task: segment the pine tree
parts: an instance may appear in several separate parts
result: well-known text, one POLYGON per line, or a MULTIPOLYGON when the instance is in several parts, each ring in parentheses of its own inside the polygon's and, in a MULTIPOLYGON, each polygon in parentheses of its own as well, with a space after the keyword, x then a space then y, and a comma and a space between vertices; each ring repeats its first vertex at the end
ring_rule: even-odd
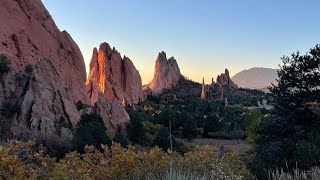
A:
POLYGON ((297 166, 303 170, 315 165, 320 165, 320 111, 319 107, 320 95, 320 47, 318 44, 315 48, 311 49, 309 53, 301 56, 299 52, 295 53, 290 57, 282 57, 283 64, 278 72, 279 79, 277 86, 273 85, 270 89, 275 101, 275 107, 273 116, 268 120, 261 124, 259 133, 260 137, 257 141, 258 146, 253 168, 256 174, 262 178, 265 174, 264 169, 275 168, 293 169, 297 166))
POLYGON ((106 129, 103 122, 102 117, 94 113, 90 113, 92 114, 85 114, 81 116, 81 120, 80 121, 76 128, 75 136, 73 142, 74 148, 80 152, 84 152, 84 147, 87 145, 91 145, 95 146, 98 150, 102 150, 101 145, 102 144, 106 144, 111 145, 111 142, 109 138, 106 133, 106 129))
POLYGON ((184 125, 183 128, 183 136, 188 139, 192 139, 192 138, 196 137, 197 133, 197 124, 195 119, 189 114, 188 114, 184 125))

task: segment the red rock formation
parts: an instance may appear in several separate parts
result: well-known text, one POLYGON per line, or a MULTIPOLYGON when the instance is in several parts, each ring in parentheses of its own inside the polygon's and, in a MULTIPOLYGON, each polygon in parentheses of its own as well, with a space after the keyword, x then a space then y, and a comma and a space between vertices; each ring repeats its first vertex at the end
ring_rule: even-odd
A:
POLYGON ((84 89, 86 77, 85 65, 81 51, 66 31, 61 32, 55 24, 52 18, 40 0, 0 0, 0 15, 1 19, 0 26, 0 52, 6 55, 12 61, 12 67, 16 70, 22 70, 27 64, 31 64, 34 68, 38 62, 45 59, 50 60, 60 79, 68 88, 68 92, 74 101, 80 100, 84 101, 88 100, 84 89))
POLYGON ((6 103, 14 103, 21 107, 21 111, 16 113, 14 117, 7 118, 11 125, 11 130, 14 135, 25 135, 46 136, 50 134, 59 134, 63 140, 70 136, 71 131, 64 129, 57 129, 57 124, 61 118, 74 125, 79 121, 80 115, 74 104, 79 100, 85 103, 89 103, 85 89, 85 80, 86 76, 84 60, 78 47, 66 31, 61 32, 56 26, 52 18, 40 0, 0 0, 0 52, 6 55, 10 61, 13 69, 10 73, 1 76, 0 94, 0 108, 7 108, 6 103), (31 74, 26 73, 22 70, 29 64, 35 68, 31 74))
MULTIPOLYGON (((15 104, 19 107, 14 116, 7 117, 0 113, 0 118, 8 123, 13 134, 17 136, 40 136, 44 137, 52 134, 59 135, 62 139, 70 142, 72 138, 72 134, 70 128, 60 127, 59 124, 61 119, 65 120, 67 124, 75 126, 80 118, 80 114, 76 108, 75 103, 79 100, 86 104, 90 103, 86 90, 85 82, 86 78, 85 64, 81 53, 78 47, 66 31, 61 32, 56 26, 52 18, 40 0, 0 0, 0 54, 5 54, 12 63, 12 71, 5 74, 0 74, 0 106, 1 112, 7 108, 8 104, 15 104), (23 70, 27 64, 31 64, 34 69, 32 73, 27 73, 23 70)), ((120 125, 129 118, 123 107, 115 102, 104 100, 99 100, 95 110, 99 110, 99 113, 103 116, 107 126, 116 126, 118 119, 120 125)), ((115 74, 119 71, 123 71, 130 73, 129 69, 132 64, 127 58, 124 58, 122 66, 109 73, 115 74)), ((100 54, 100 56, 107 55, 116 61, 118 54, 112 50, 113 54, 100 54)), ((125 91, 128 92, 134 91, 134 87, 126 86, 125 91)), ((116 76, 112 78, 112 82, 119 81, 122 77, 116 76)), ((127 77, 124 82, 135 81, 134 77, 127 77)), ((109 84, 103 84, 107 90, 109 84)), ((110 78, 107 76, 102 78, 110 78)))
POLYGON ((206 86, 204 81, 204 77, 203 79, 202 85, 201 98, 202 100, 206 100, 206 86))
POLYGON ((98 94, 98 101, 95 103, 94 108, 94 112, 95 112, 101 116, 109 132, 110 131, 116 132, 118 130, 118 126, 125 130, 125 125, 128 121, 129 123, 130 118, 128 114, 120 102, 116 99, 111 100, 107 100, 105 96, 100 91, 98 94))
POLYGON ((116 99, 120 101, 124 99, 128 104, 133 103, 137 103, 141 100, 142 94, 142 84, 140 75, 138 71, 135 67, 132 62, 129 58, 125 56, 122 59, 119 52, 113 48, 112 50, 108 44, 103 42, 100 46, 99 51, 94 47, 92 58, 90 64, 90 70, 88 78, 86 82, 88 93, 92 103, 95 103, 98 99, 98 92, 102 92, 107 99, 110 100, 116 99))
POLYGON ((181 77, 182 76, 178 65, 176 60, 172 57, 169 59, 167 59, 165 52, 161 52, 158 56, 155 63, 155 70, 153 79, 150 84, 144 87, 144 91, 147 92, 151 92, 155 94, 159 94, 160 93, 165 89, 169 89, 177 85, 177 84, 181 77))
POLYGON ((225 73, 221 73, 221 75, 218 75, 217 78, 216 83, 217 83, 223 86, 227 85, 232 88, 238 88, 238 86, 231 80, 228 69, 225 69, 225 73))

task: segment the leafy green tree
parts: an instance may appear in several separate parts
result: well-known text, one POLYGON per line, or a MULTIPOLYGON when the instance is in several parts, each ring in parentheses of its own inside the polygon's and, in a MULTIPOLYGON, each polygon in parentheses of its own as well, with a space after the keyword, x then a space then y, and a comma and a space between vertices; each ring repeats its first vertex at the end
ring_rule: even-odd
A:
POLYGON ((154 145, 155 145, 163 149, 164 150, 166 150, 170 148, 170 133, 167 127, 161 127, 158 131, 158 132, 154 141, 154 145))
POLYGON ((0 55, 0 74, 4 74, 9 72, 11 68, 11 63, 7 58, 5 55, 1 54, 0 55))
POLYGON ((273 116, 268 120, 262 123, 259 131, 260 137, 257 141, 258 147, 256 156, 252 166, 253 171, 262 179, 265 174, 264 169, 269 169, 282 168, 290 170, 298 166, 301 169, 306 169, 315 165, 320 165, 320 112, 319 108, 320 94, 320 46, 318 45, 305 55, 302 55, 298 52, 291 55, 291 57, 282 57, 283 64, 278 72, 279 79, 277 86, 273 85, 270 89, 275 102, 275 106, 273 116))
POLYGON ((216 114, 210 114, 207 118, 206 120, 203 128, 204 134, 205 137, 209 137, 209 134, 207 133, 212 132, 218 131, 220 130, 219 119, 218 115, 216 114))
POLYGON ((259 125, 260 124, 262 115, 259 109, 253 109, 247 112, 246 112, 244 116, 245 124, 247 139, 250 142, 254 142, 256 140, 257 136, 257 132, 256 132, 259 125))
POLYGON ((75 149, 80 152, 84 152, 84 147, 87 145, 91 145, 95 146, 98 150, 102 150, 101 145, 102 144, 104 144, 111 145, 111 141, 107 135, 106 132, 107 130, 100 115, 94 114, 96 113, 92 113, 90 114, 86 114, 82 115, 80 121, 77 126, 73 143, 75 149))
POLYGON ((183 127, 183 136, 188 139, 191 139, 197 136, 197 124, 195 119, 189 114, 188 113, 186 120, 186 121, 183 127))

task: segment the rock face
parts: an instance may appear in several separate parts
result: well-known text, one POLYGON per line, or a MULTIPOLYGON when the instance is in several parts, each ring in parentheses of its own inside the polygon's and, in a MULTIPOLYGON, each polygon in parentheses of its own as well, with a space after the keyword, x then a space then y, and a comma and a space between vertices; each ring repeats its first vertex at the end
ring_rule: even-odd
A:
POLYGON ((50 60, 56 74, 64 85, 69 88, 68 92, 74 101, 80 100, 84 101, 88 100, 86 96, 84 83, 86 79, 86 74, 84 60, 79 48, 78 47, 66 31, 61 32, 55 24, 52 18, 40 0, 0 0, 0 14, 2 21, 0 24, 0 52, 6 55, 11 61, 13 69, 18 70, 22 70, 28 63, 35 67, 39 61, 46 60, 50 60))
POLYGON ((125 100, 128 104, 133 103, 138 103, 142 98, 142 86, 141 77, 138 71, 135 67, 132 62, 129 58, 125 56, 122 59, 119 52, 115 48, 111 49, 108 43, 102 43, 100 46, 99 51, 94 47, 92 58, 90 64, 90 70, 88 78, 86 82, 87 88, 87 92, 89 96, 92 103, 98 102, 98 95, 101 91, 107 99, 111 101, 115 99, 121 101, 125 100))
POLYGON ((62 134, 59 133, 62 127, 59 127, 59 123, 63 121, 71 126, 73 126, 79 121, 80 117, 79 113, 75 106, 74 101, 66 88, 60 79, 51 61, 47 60, 42 60, 37 63, 32 73, 20 72, 10 72, 1 76, 0 95, 1 93, 0 100, 1 118, 9 123, 13 136, 22 137, 36 136, 45 137, 51 134, 59 134, 63 140, 64 137, 70 135, 71 131, 66 131, 62 134), (70 133, 69 135, 66 132, 70 133))
POLYGON ((78 47, 66 31, 61 32, 55 24, 52 18, 40 0, 0 0, 0 15, 1 19, 0 28, 0 54, 4 54, 11 62, 12 72, 0 74, 0 107, 1 111, 0 118, 11 131, 13 135, 23 137, 36 136, 45 137, 51 134, 57 134, 63 139, 71 139, 72 134, 69 128, 77 123, 80 119, 80 115, 74 103, 80 100, 84 103, 90 103, 89 98, 87 97, 85 85, 86 75, 84 60, 78 47), (25 66, 29 64, 33 66, 33 72, 28 73, 24 71, 25 66), (61 127, 61 123, 67 124, 68 127, 61 127))
POLYGON ((168 59, 167 58, 165 52, 160 52, 156 60, 155 65, 155 70, 153 79, 148 85, 144 87, 144 91, 150 92, 155 94, 159 94, 160 93, 165 89, 169 89, 177 85, 177 84, 179 80, 182 76, 178 65, 176 60, 172 57, 168 59))
MULTIPOLYGON (((71 127, 76 125, 80 118, 80 114, 75 105, 76 101, 81 101, 86 104, 90 104, 85 85, 86 75, 84 60, 79 48, 66 31, 60 32, 50 15, 40 0, 0 0, 0 16, 3 21, 0 24, 0 54, 4 54, 11 62, 12 70, 8 73, 0 73, 0 123, 6 127, 0 127, 0 131, 4 129, 11 131, 6 136, 13 136, 26 138, 33 136, 44 138, 58 135, 62 141, 71 141, 72 137, 71 127), (23 69, 30 64, 33 68, 32 72, 27 72, 23 69)), ((108 98, 124 96, 129 100, 137 102, 142 90, 140 76, 129 59, 125 57, 122 60, 119 53, 103 43, 100 54, 95 50, 94 57, 90 65, 91 69, 98 70, 90 73, 92 79, 104 88, 108 95, 108 98), (102 62, 108 58, 111 60, 106 63, 102 62), (102 75, 100 78, 97 73, 102 75)), ((96 100, 91 112, 95 111, 102 116, 106 126, 114 129, 128 121, 129 117, 125 110, 118 101, 109 101, 96 93, 96 100)))
POLYGON ((125 129, 125 123, 129 122, 130 118, 128 114, 121 104, 117 99, 109 100, 100 92, 98 94, 98 100, 95 104, 93 110, 94 108, 94 113, 95 112, 101 116, 108 130, 116 132, 119 128, 125 129))
POLYGON ((216 83, 223 86, 227 85, 228 86, 231 88, 236 88, 237 90, 238 86, 231 80, 228 69, 225 69, 225 73, 221 73, 221 75, 218 75, 217 78, 216 83))

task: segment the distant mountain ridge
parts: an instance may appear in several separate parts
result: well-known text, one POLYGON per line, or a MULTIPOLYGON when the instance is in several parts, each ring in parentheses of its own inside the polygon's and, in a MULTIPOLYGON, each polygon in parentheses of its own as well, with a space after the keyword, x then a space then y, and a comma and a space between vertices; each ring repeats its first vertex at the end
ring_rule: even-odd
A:
POLYGON ((271 86, 271 83, 276 84, 278 84, 276 80, 278 77, 277 73, 278 69, 267 68, 259 67, 255 67, 248 70, 244 70, 238 73, 231 78, 239 87, 253 89, 264 89, 269 86, 271 86))

